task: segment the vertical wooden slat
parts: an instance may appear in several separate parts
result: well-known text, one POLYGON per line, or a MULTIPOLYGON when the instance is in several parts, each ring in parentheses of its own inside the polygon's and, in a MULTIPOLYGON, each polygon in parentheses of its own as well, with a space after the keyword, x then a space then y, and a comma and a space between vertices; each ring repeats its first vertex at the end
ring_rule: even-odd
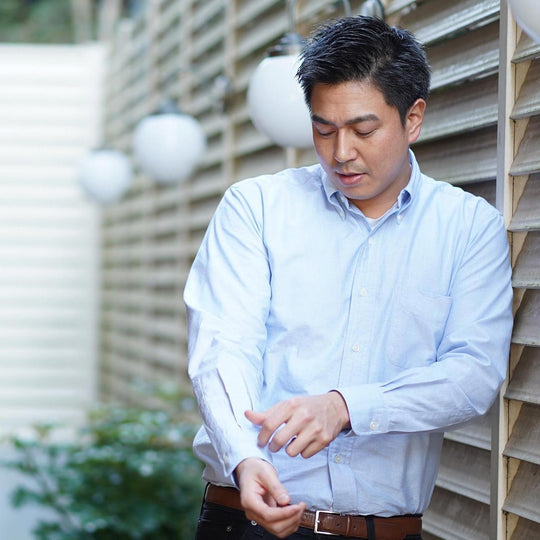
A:
MULTIPOLYGON (((509 173, 513 158, 513 127, 510 117, 514 99, 514 81, 515 75, 511 59, 516 41, 516 28, 510 16, 506 0, 501 1, 500 22, 499 61, 498 108, 497 161, 496 206, 503 213, 506 226, 510 223, 512 212, 512 198, 513 192, 509 178, 509 173)), ((492 436, 491 473, 490 538, 505 538, 506 528, 502 507, 506 491, 506 468, 502 455, 502 451, 508 438, 508 415, 502 395, 507 387, 506 380, 493 406, 492 436)))
POLYGON ((535 83, 539 52, 537 46, 530 45, 530 39, 516 26, 509 11, 509 28, 519 33, 508 38, 508 48, 513 61, 510 74, 507 78, 507 98, 511 106, 505 119, 511 140, 499 148, 509 155, 510 168, 505 171, 510 191, 504 194, 506 201, 506 217, 511 231, 512 261, 514 266, 515 308, 516 315, 510 361, 510 369, 504 402, 507 420, 506 441, 502 440, 500 460, 504 465, 506 483, 500 487, 501 495, 499 512, 503 529, 501 537, 510 540, 535 537, 540 527, 538 478, 540 478, 540 417, 538 410, 540 391, 539 366, 536 360, 540 350, 540 316, 538 288, 540 281, 540 254, 536 246, 540 227, 540 192, 536 174, 540 167, 537 157, 540 146, 539 120, 537 103, 540 98, 540 91, 535 83))

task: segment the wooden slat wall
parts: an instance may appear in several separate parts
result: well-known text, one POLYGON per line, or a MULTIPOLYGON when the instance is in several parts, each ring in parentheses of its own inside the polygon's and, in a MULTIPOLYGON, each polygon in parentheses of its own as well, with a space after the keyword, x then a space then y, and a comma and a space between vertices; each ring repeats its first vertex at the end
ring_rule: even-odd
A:
POLYGON ((507 441, 502 448, 504 473, 507 480, 507 488, 501 504, 506 516, 505 528, 509 539, 540 538, 540 248, 540 140, 540 89, 537 83, 540 66, 540 47, 517 28, 510 26, 508 49, 508 86, 513 98, 508 109, 509 117, 507 123, 508 139, 513 143, 508 161, 511 182, 507 213, 511 234, 514 269, 515 305, 516 312, 511 354, 510 375, 503 402, 506 412, 507 441))
MULTIPOLYGON (((140 119, 155 110, 164 99, 172 98, 188 113, 196 116, 203 126, 208 140, 208 148, 202 164, 190 180, 179 186, 158 187, 142 174, 137 174, 134 186, 123 200, 104 211, 102 346, 102 391, 104 396, 130 401, 136 398, 132 388, 135 381, 167 382, 171 380, 185 384, 186 356, 185 316, 181 296, 188 270, 210 219, 224 190, 236 180, 265 171, 274 171, 299 162, 298 153, 277 148, 251 125, 246 105, 246 91, 251 74, 266 52, 287 31, 287 11, 280 1, 239 2, 187 0, 182 2, 150 1, 145 15, 135 21, 125 20, 120 23, 111 46, 106 106, 107 114, 106 139, 116 148, 129 152, 133 128, 140 119), (212 82, 220 75, 226 75, 233 83, 232 102, 225 113, 216 110, 212 82)), ((343 14, 342 8, 326 0, 317 0, 298 7, 298 29, 305 34, 315 22, 343 14)), ((314 152, 303 153, 303 162, 314 162, 314 152)))
MULTIPOLYGON (((492 0, 475 1, 463 0, 450 3, 440 0, 432 0, 418 3, 394 15, 400 24, 412 30, 425 45, 432 70, 432 86, 425 124, 421 138, 414 148, 422 170, 435 178, 453 183, 485 198, 494 205, 496 200, 498 87, 499 39, 499 2, 492 0)), ((458 431, 447 433, 443 450, 440 471, 432 502, 424 518, 424 535, 426 539, 450 538, 464 540, 489 538, 490 525, 491 437, 491 418, 487 416, 458 431)))
MULTIPOLYGON (((121 21, 111 46, 107 95, 107 140, 115 147, 129 152, 131 134, 136 123, 169 96, 201 121, 210 144, 202 164, 190 180, 179 186, 159 187, 138 172, 135 185, 121 202, 106 209, 103 230, 102 395, 129 402, 137 398, 133 391, 134 380, 187 384, 185 318, 181 296, 189 267, 210 218, 225 188, 241 178, 316 161, 313 150, 285 150, 272 145, 250 122, 246 106, 246 89, 252 72, 265 53, 287 30, 286 3, 276 0, 151 0, 146 15, 134 21, 121 21), (215 109, 211 83, 222 74, 232 80, 233 94, 226 112, 215 109)), ((500 409, 459 431, 447 433, 434 499, 425 517, 425 539, 439 539, 536 538, 538 530, 538 482, 533 483, 539 465, 538 408, 540 358, 538 354, 539 273, 540 167, 537 150, 540 139, 540 92, 536 83, 540 75, 537 47, 525 39, 514 46, 514 68, 499 71, 500 51, 513 34, 501 31, 499 0, 460 0, 450 3, 443 0, 386 0, 387 20, 412 29, 426 45, 433 72, 432 92, 422 136, 414 149, 424 171, 437 179, 449 181, 485 198, 505 211, 512 232, 517 314, 512 355, 512 374, 500 409), (500 136, 500 103, 512 101, 512 139, 500 136), (519 93, 514 101, 513 90, 498 77, 512 77, 515 70, 519 93), (512 162, 501 175, 500 154, 512 153, 512 162)), ((298 31, 305 35, 320 21, 342 14, 342 3, 331 0, 314 0, 297 4, 298 31)), ((363 2, 352 2, 354 12, 363 2)), ((505 25, 509 16, 503 3, 505 25)))

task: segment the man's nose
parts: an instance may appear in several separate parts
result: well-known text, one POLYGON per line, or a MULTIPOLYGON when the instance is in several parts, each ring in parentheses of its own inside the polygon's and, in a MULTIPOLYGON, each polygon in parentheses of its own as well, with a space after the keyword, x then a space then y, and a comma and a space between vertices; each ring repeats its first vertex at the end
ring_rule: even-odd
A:
POLYGON ((334 157, 336 161, 340 163, 344 163, 352 160, 357 157, 357 152, 355 147, 354 142, 350 134, 345 131, 340 130, 337 134, 334 151, 334 157))

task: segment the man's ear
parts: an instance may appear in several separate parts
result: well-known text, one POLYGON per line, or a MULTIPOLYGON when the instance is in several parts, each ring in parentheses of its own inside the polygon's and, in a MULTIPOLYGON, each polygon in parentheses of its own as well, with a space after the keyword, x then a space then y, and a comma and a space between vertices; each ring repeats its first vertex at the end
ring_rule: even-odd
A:
POLYGON ((420 134, 426 106, 425 100, 421 98, 418 98, 409 109, 407 113, 405 126, 408 133, 409 143, 410 144, 414 143, 418 138, 420 134))

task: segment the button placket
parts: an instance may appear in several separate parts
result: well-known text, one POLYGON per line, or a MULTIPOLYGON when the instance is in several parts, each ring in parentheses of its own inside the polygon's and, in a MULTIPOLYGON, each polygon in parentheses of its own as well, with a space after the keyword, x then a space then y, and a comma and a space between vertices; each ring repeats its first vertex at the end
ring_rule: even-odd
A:
MULTIPOLYGON (((371 300, 369 297, 366 279, 367 275, 366 271, 371 257, 369 246, 369 235, 362 231, 358 238, 358 250, 354 263, 354 274, 351 291, 350 304, 350 318, 348 319, 345 340, 346 345, 343 351, 342 362, 340 370, 339 384, 348 385, 353 380, 359 383, 364 383, 368 373, 365 353, 368 339, 371 333, 369 315, 369 304, 371 300)), ((363 221, 357 220, 356 225, 363 227, 363 221)))

